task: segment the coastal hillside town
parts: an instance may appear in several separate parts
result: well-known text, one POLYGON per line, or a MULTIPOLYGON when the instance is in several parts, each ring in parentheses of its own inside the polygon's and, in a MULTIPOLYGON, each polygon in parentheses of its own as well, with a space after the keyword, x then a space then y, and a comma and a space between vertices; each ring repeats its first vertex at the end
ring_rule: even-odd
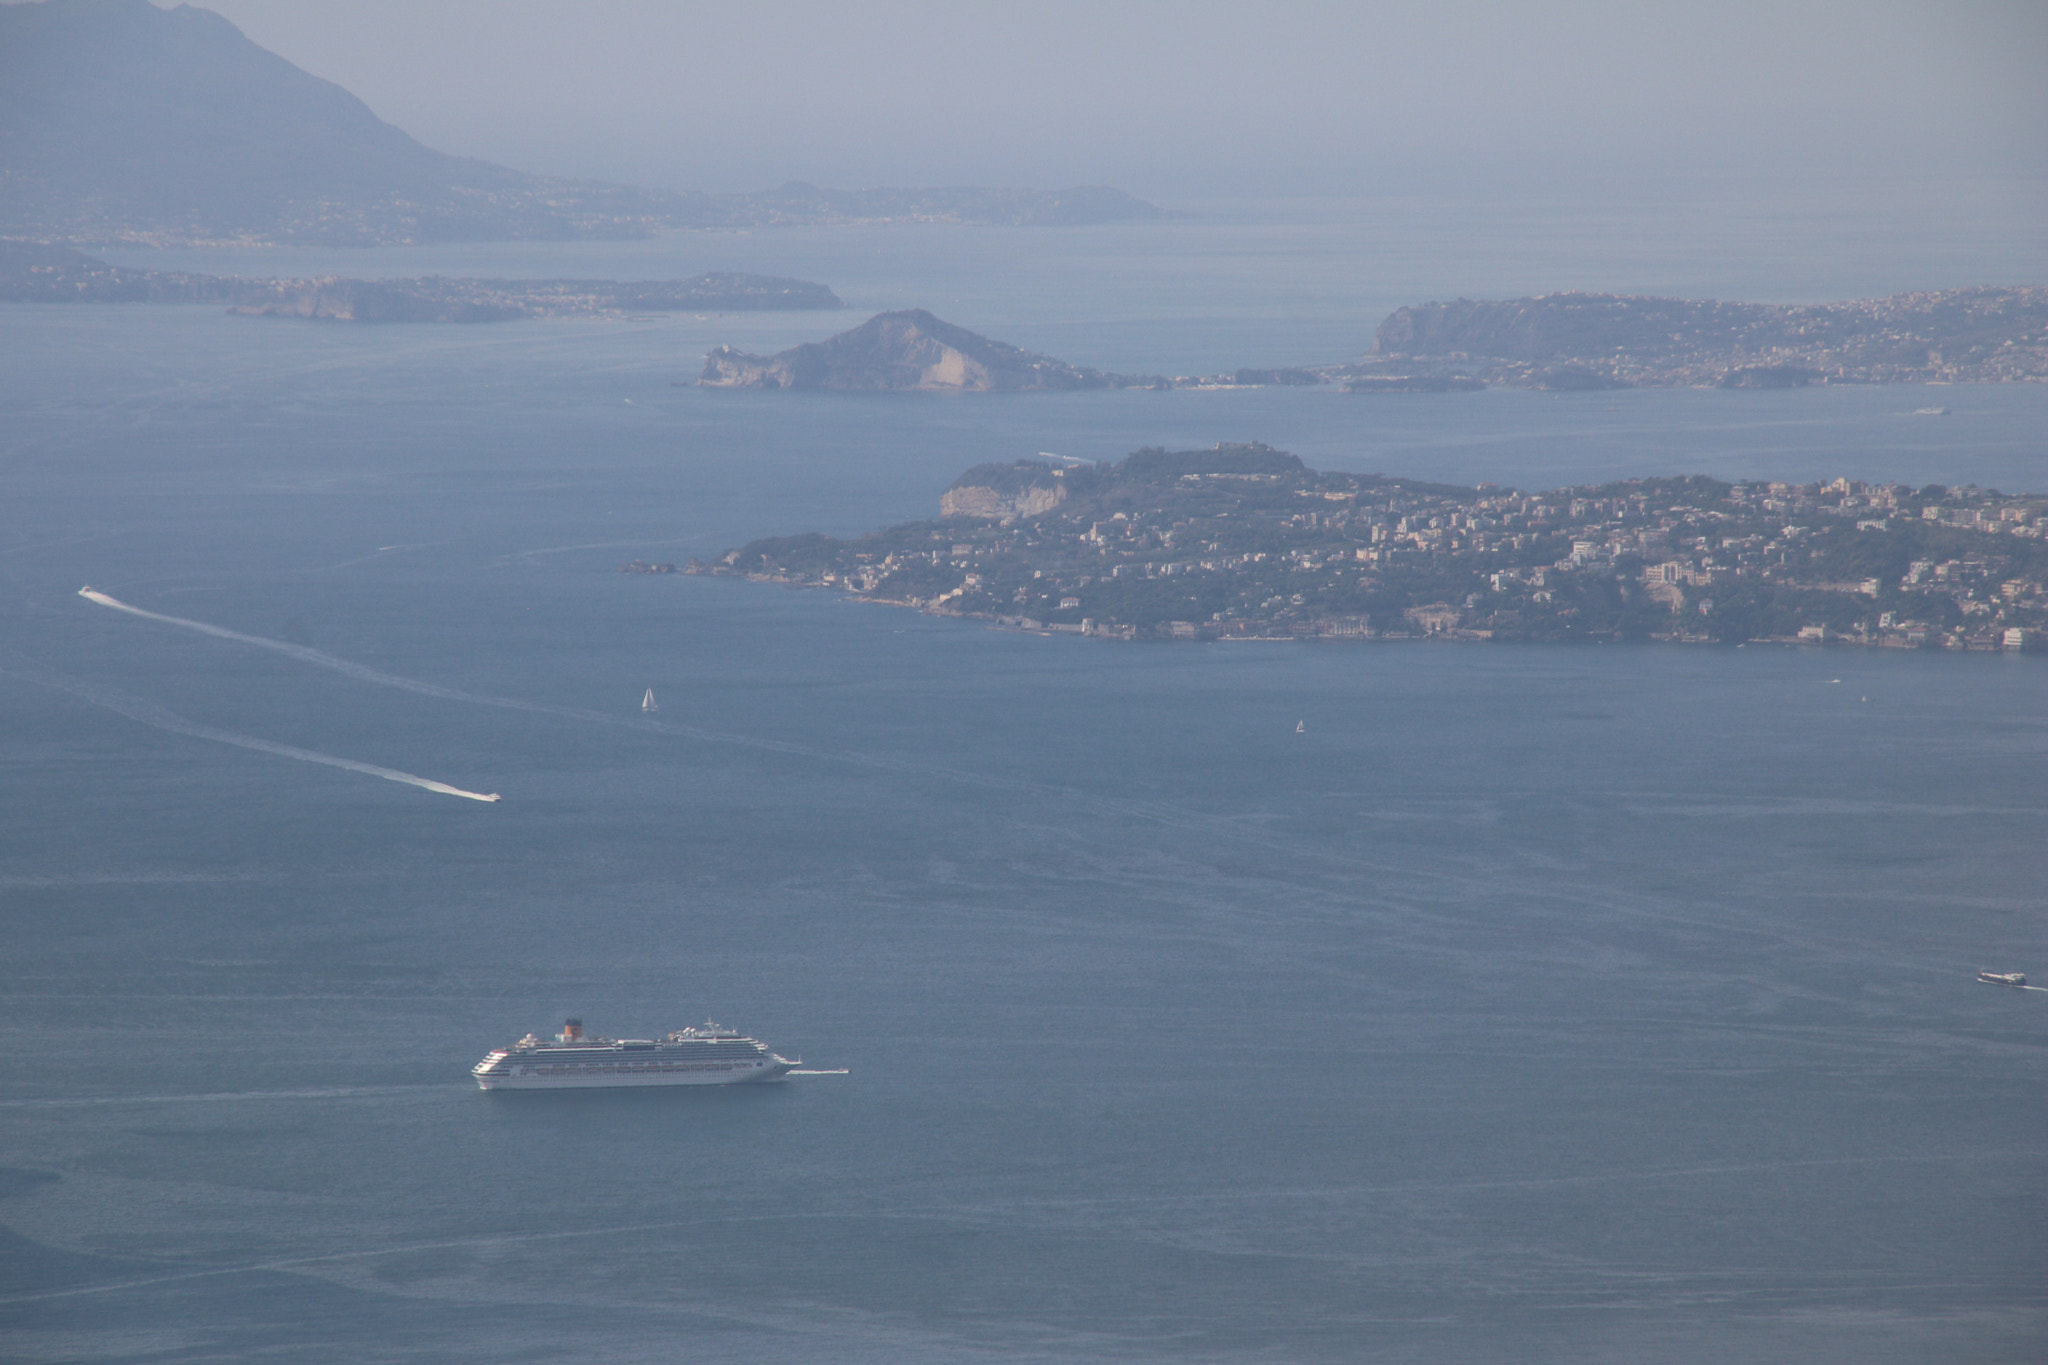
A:
POLYGON ((942 495, 940 516, 845 540, 814 534, 758 540, 685 570, 841 591, 862 600, 983 619, 1016 629, 1132 640, 1333 639, 1363 640, 1772 642, 1990 651, 2035 650, 2048 623, 2048 496, 1835 479, 1826 483, 1724 482, 1700 476, 1638 479, 1536 492, 1317 470, 1290 454, 1255 442, 1197 451, 1141 450, 1112 465, 1023 461, 974 467, 942 495))

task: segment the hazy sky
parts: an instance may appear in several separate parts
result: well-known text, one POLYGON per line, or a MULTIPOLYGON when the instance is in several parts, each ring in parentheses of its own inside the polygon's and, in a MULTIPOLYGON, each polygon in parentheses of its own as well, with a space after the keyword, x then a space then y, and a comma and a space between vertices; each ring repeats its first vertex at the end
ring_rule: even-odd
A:
POLYGON ((1537 172, 1671 175, 1749 169, 1867 176, 1945 168, 2039 174, 2048 161, 2048 0, 1403 0, 1399 3, 1174 3, 1050 0, 1002 4, 860 0, 212 0, 252 38, 317 75, 339 82, 428 145, 537 171, 705 189, 755 188, 793 178, 829 184, 1113 184, 1151 195, 1367 191, 1431 166, 1453 179, 1537 172))

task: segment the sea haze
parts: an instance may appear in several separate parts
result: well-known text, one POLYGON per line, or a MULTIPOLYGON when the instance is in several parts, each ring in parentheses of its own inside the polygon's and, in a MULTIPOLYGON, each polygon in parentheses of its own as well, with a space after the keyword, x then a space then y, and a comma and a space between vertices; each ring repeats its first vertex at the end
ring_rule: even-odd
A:
POLYGON ((1756 260, 1733 227, 1682 259, 1640 253, 1641 225, 1493 254, 1444 206, 1286 228, 1274 209, 1114 229, 810 232, 346 256, 151 252, 122 262, 230 273, 663 277, 741 268, 822 280, 849 313, 554 320, 471 327, 318 325, 179 307, 0 306, 0 748, 10 816, 0 830, 0 1321, 19 1360, 602 1361, 2017 1361, 2037 1359, 2044 1324, 2044 1012, 2032 993, 1976 985, 1979 968, 2042 973, 2043 669, 2040 657, 1763 649, 1292 644, 1134 645, 1026 636, 741 581, 616 573, 805 529, 846 533, 932 513, 945 483, 978 461, 1262 439, 1324 467, 1530 487, 1662 472, 2040 487, 2048 392, 2040 387, 1354 396, 1299 390, 849 396, 706 392, 686 385, 712 344, 768 352, 904 305, 1079 363, 1133 371, 1317 362, 1360 351, 1386 308, 1431 297, 1589 287, 1805 300, 2011 279, 2030 238, 1987 239, 1924 279, 1912 236, 1756 260), (835 1075, 725 1092, 479 1094, 464 1073, 485 1051, 576 1013, 596 1032, 642 1036, 713 1016, 835 1075), (196 733, 203 730, 503 795, 487 805, 196 733), (125 603, 294 647, 283 651, 121 613, 77 596, 87 584, 125 603))

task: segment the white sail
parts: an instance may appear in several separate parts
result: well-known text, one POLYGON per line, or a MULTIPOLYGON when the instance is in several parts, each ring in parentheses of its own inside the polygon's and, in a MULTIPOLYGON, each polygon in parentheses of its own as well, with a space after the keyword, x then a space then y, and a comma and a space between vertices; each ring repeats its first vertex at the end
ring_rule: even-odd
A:
POLYGON ((642 712, 654 712, 660 709, 656 703, 653 691, 650 687, 645 694, 641 706, 642 712))

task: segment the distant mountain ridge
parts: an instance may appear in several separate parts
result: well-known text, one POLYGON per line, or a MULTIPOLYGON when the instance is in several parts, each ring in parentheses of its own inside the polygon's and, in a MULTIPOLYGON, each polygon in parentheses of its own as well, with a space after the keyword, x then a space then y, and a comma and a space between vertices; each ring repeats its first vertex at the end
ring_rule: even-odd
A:
POLYGON ((727 215, 734 226, 919 222, 1028 226, 1074 226, 1178 216, 1121 191, 1100 186, 1051 191, 975 187, 881 188, 852 191, 824 189, 794 180, 771 190, 745 194, 706 196, 700 211, 708 216, 727 215))
POLYGON ((0 236, 83 242, 215 242, 343 245, 642 236, 664 228, 899 221, 1068 225, 1162 216, 1162 210, 1111 188, 1052 192, 976 188, 838 191, 794 183, 761 194, 719 195, 649 190, 539 176, 431 150, 379 118, 355 96, 253 43, 221 15, 186 4, 164 11, 145 0, 49 0, 0 6, 0 236))

